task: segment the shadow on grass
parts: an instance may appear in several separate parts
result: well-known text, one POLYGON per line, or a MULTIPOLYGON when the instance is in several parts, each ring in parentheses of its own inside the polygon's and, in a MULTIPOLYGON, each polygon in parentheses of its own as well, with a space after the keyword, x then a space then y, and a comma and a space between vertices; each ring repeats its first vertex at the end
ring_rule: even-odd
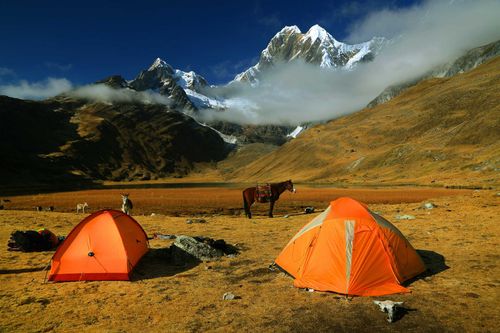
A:
POLYGON ((170 248, 159 248, 157 249, 150 249, 135 268, 131 276, 131 281, 137 281, 162 277, 166 277, 175 275, 189 270, 195 267, 202 262, 193 257, 181 262, 172 258, 170 248))
POLYGON ((444 256, 436 252, 427 250, 422 250, 418 249, 420 250, 416 250, 422 259, 427 269, 426 271, 409 280, 405 281, 404 285, 407 286, 412 283, 419 280, 436 275, 450 268, 450 267, 446 265, 444 256))
POLYGON ((43 267, 24 268, 14 269, 0 269, 0 275, 7 274, 12 274, 25 273, 42 271, 48 268, 45 266, 43 267))

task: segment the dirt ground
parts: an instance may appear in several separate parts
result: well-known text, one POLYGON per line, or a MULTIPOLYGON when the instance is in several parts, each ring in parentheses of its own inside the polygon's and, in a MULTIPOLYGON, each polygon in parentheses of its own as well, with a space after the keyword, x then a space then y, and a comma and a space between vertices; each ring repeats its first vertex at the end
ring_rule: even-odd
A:
POLYGON ((201 332, 205 331, 308 332, 378 331, 431 332, 498 332, 500 271, 497 264, 500 258, 498 217, 500 196, 494 191, 475 191, 421 192, 417 189, 371 190, 346 190, 340 195, 364 196, 371 209, 380 213, 396 225, 422 254, 430 269, 427 274, 407 283, 413 293, 374 297, 347 298, 331 293, 309 292, 293 288, 293 280, 283 273, 270 271, 268 267, 293 235, 315 215, 298 214, 303 207, 315 202, 317 210, 328 201, 325 196, 334 193, 319 189, 301 197, 284 196, 280 199, 274 220, 264 217, 265 207, 257 208, 257 217, 249 221, 238 213, 239 200, 229 205, 221 199, 207 210, 201 199, 189 205, 181 198, 189 192, 172 192, 171 197, 185 210, 182 215, 176 210, 144 207, 149 191, 130 190, 136 208, 134 216, 150 236, 155 232, 169 234, 201 235, 224 240, 239 247, 241 252, 237 257, 177 267, 162 256, 162 250, 172 243, 167 240, 150 240, 151 250, 138 265, 131 282, 86 282, 44 283, 45 270, 53 252, 25 253, 6 251, 6 245, 11 231, 46 227, 60 235, 66 235, 85 215, 73 212, 74 203, 86 198, 94 210, 101 194, 111 200, 100 204, 119 208, 115 193, 80 193, 52 194, 48 197, 12 197, 5 210, 0 213, 0 273, 0 332, 201 332), (398 321, 390 325, 372 300, 404 301, 408 312, 398 321), (54 196, 68 199, 53 212, 35 212, 30 208, 34 205, 49 205, 54 196), (206 224, 185 224, 189 215, 204 216, 206 224), (229 301, 221 300, 224 292, 231 292, 241 298, 229 301), (415 220, 395 220, 396 214, 412 214, 415 220), (430 210, 420 208, 424 202, 432 201, 437 207, 430 210), (232 212, 226 211, 224 207, 235 208, 232 212))

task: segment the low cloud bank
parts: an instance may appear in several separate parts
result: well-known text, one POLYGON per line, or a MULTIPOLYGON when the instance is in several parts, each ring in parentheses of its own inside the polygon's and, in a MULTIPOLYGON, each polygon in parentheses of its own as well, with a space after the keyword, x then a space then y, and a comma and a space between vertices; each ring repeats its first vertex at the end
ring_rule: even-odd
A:
POLYGON ((205 121, 222 120, 246 124, 297 124, 303 122, 329 120, 358 110, 362 108, 390 85, 401 83, 417 78, 437 66, 455 60, 467 50, 500 39, 500 21, 497 16, 500 11, 500 2, 491 0, 478 1, 427 1, 419 5, 403 9, 377 11, 367 15, 364 19, 352 26, 348 41, 353 42, 367 41, 374 36, 383 36, 391 39, 391 43, 377 56, 373 62, 360 64, 352 71, 321 70, 315 66, 297 62, 277 66, 268 72, 261 79, 261 84, 254 88, 240 84, 212 89, 212 93, 227 99, 227 108, 225 112, 210 111, 202 113, 205 121))
POLYGON ((152 91, 140 91, 140 92, 129 89, 115 89, 104 84, 95 84, 78 88, 67 93, 70 96, 87 99, 100 102, 111 103, 119 102, 120 103, 128 102, 132 103, 155 104, 171 105, 171 100, 167 97, 152 91))
POLYGON ((54 96, 72 89, 73 86, 70 81, 64 78, 47 78, 46 80, 32 83, 25 80, 22 80, 14 84, 0 85, 0 95, 5 95, 16 98, 27 99, 32 99, 36 100, 43 99, 54 96))

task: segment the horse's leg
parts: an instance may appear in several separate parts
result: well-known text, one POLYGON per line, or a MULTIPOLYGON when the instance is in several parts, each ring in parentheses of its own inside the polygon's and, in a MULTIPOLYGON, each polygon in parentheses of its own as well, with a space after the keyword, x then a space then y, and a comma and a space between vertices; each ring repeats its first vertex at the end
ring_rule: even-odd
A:
POLYGON ((243 194, 243 203, 246 217, 250 219, 251 219, 251 210, 250 212, 249 202, 248 204, 247 199, 244 192, 243 194))
POLYGON ((252 218, 251 207, 255 201, 253 197, 252 195, 252 197, 249 201, 248 203, 248 207, 249 219, 251 219, 252 218))
POLYGON ((272 218, 273 218, 273 210, 275 201, 273 200, 270 201, 269 217, 272 218))

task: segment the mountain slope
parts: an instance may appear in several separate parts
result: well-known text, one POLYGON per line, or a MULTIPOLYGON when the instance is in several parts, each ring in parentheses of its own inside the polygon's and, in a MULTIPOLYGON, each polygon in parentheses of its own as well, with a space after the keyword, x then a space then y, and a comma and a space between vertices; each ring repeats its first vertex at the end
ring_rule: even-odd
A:
POLYGON ((499 185, 500 151, 500 61, 499 56, 469 72, 449 78, 433 79, 421 82, 387 103, 311 128, 294 140, 247 166, 225 176, 230 179, 267 181, 291 178, 300 181, 358 183, 356 184, 406 183, 454 185, 469 185, 484 184, 499 185))
POLYGON ((403 91, 423 80, 435 77, 451 77, 457 74, 466 72, 489 60, 499 55, 500 53, 500 40, 495 42, 469 50, 463 55, 457 59, 435 69, 414 80, 401 84, 389 86, 373 100, 368 105, 369 108, 388 101, 398 95, 403 91))
POLYGON ((5 157, 0 165, 0 180, 3 185, 29 183, 52 183, 71 179, 76 181, 146 179, 170 176, 181 176, 186 174, 198 163, 218 161, 224 159, 233 147, 223 141, 217 132, 196 122, 190 117, 161 105, 149 105, 129 103, 106 104, 102 103, 91 103, 63 96, 40 102, 26 101, 0 96, 0 154, 5 157))

